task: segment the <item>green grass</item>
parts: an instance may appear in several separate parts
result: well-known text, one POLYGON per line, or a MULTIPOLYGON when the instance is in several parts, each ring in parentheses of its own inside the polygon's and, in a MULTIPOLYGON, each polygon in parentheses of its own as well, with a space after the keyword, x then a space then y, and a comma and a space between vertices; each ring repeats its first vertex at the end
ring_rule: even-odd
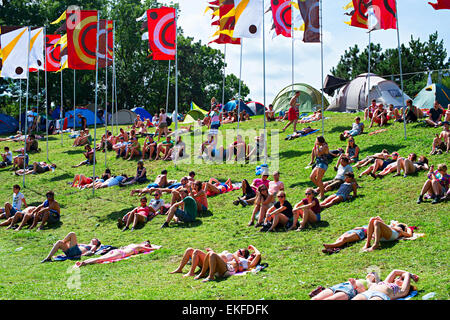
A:
MULTIPOLYGON (((59 166, 55 172, 28 176, 24 193, 29 204, 37 204, 44 200, 46 191, 53 189, 62 208, 62 225, 38 232, 25 229, 20 232, 0 229, 0 299, 267 299, 309 299, 308 293, 318 285, 328 286, 345 281, 351 277, 364 277, 367 268, 379 268, 383 278, 393 269, 404 269, 420 275, 418 300, 427 292, 436 292, 436 299, 449 299, 449 231, 448 203, 433 205, 429 202, 417 205, 415 201, 425 178, 425 172, 408 178, 390 176, 382 180, 366 177, 358 181, 362 188, 354 201, 337 205, 322 212, 323 223, 302 233, 294 232, 259 233, 254 227, 246 227, 253 209, 233 206, 232 202, 241 192, 236 191, 208 199, 212 215, 199 218, 197 223, 187 226, 173 226, 163 230, 159 229, 165 217, 158 216, 143 228, 133 232, 121 232, 116 226, 117 218, 138 204, 138 198, 129 196, 130 187, 122 188, 117 187, 98 190, 94 199, 91 190, 72 189, 68 184, 76 173, 92 175, 92 167, 69 168, 82 160, 82 148, 70 148, 72 141, 65 134, 63 147, 58 136, 50 137, 50 159, 59 166), (263 262, 270 264, 267 269, 257 274, 204 283, 169 274, 177 265, 187 247, 201 248, 210 247, 218 251, 242 248, 252 243, 262 252, 263 262), (80 269, 81 289, 74 289, 67 285, 73 261, 39 264, 56 240, 63 238, 70 230, 76 232, 80 242, 85 243, 96 236, 105 244, 120 246, 147 240, 164 247, 153 253, 106 265, 91 265, 80 269), (382 249, 372 253, 359 253, 363 243, 357 243, 333 255, 323 255, 321 243, 333 241, 344 232, 356 226, 367 224, 369 217, 380 215, 386 221, 393 219, 417 226, 427 236, 416 240, 383 244, 382 249)), ((391 152, 398 151, 403 157, 409 153, 428 154, 433 136, 439 129, 426 128, 416 124, 408 125, 408 140, 404 139, 403 124, 389 125, 387 132, 371 136, 367 134, 355 138, 361 150, 361 158, 385 148, 391 152)), ((310 169, 305 169, 316 134, 285 142, 286 132, 280 135, 280 163, 281 179, 287 188, 287 199, 293 204, 302 199, 305 188, 313 185, 309 180, 310 169)), ((175 168, 172 163, 145 161, 149 177, 154 178, 163 168, 168 167, 169 178, 178 179, 192 170, 196 171, 198 180, 206 180, 213 176, 222 180, 230 178, 234 181, 255 179, 255 164, 239 165, 224 164, 180 165, 175 168)), ((345 146, 338 138, 340 132, 351 126, 354 115, 348 114, 325 113, 330 119, 325 121, 325 136, 331 149, 345 146)), ((11 202, 12 184, 22 184, 22 177, 16 177, 8 170, 0 169, 0 202, 11 202)), ((114 174, 124 173, 135 174, 136 161, 116 160, 113 153, 108 153, 108 166, 114 174)), ((263 128, 262 117, 240 125, 242 129, 263 128)), ((39 144, 43 152, 31 156, 32 161, 46 161, 45 140, 39 144)), ((431 164, 448 163, 449 155, 431 156, 431 164)), ((98 153, 97 174, 104 171, 104 153, 98 153)), ((17 150, 22 144, 1 142, 0 149, 7 145, 17 150)), ((331 165, 324 179, 332 179, 335 173, 331 165)), ((281 123, 268 123, 268 129, 280 129, 281 123)), ((319 122, 312 127, 321 127, 319 122)), ((163 199, 170 201, 166 194, 163 199)))

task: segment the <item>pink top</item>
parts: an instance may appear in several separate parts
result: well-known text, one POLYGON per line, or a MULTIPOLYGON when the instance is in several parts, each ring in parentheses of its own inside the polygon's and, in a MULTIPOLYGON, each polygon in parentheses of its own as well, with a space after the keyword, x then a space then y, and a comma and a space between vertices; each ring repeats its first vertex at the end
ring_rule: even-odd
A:
POLYGON ((265 185, 268 189, 269 187, 270 180, 264 180, 261 178, 256 178, 258 179, 254 179, 253 182, 252 187, 254 191, 257 191, 257 188, 261 185, 265 185))
POLYGON ((278 182, 272 181, 270 181, 269 184, 268 190, 269 194, 275 194, 284 189, 284 185, 283 182, 279 181, 278 182))
POLYGON ((137 213, 145 216, 148 217, 150 213, 150 209, 147 205, 146 207, 138 207, 137 209, 137 213))

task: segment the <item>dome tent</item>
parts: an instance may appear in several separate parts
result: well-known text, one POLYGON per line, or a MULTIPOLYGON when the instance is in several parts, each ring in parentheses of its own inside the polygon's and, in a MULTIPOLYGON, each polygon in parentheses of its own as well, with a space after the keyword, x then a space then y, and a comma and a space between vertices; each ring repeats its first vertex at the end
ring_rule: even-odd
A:
POLYGON ((146 110, 144 108, 138 107, 137 108, 131 109, 131 111, 140 116, 141 120, 150 119, 152 119, 152 115, 146 110))
POLYGON ((367 77, 368 73, 360 75, 340 88, 337 92, 330 106, 328 107, 327 111, 348 112, 357 112, 366 109, 371 100, 375 99, 377 103, 388 104, 393 104, 395 108, 402 108, 405 101, 411 98, 402 92, 395 82, 385 79, 374 74, 370 74, 370 92, 368 96, 367 84, 368 85, 367 77))
POLYGON ((254 115, 250 114, 251 116, 256 115, 262 115, 265 113, 265 109, 263 104, 258 102, 253 101, 249 102, 248 101, 247 105, 250 109, 254 115))
POLYGON ((121 109, 114 114, 112 118, 115 124, 117 118, 118 125, 124 125, 133 124, 137 117, 136 113, 133 112, 127 109, 121 109))
MULTIPOLYGON (((223 111, 229 112, 234 110, 237 109, 238 105, 238 100, 232 100, 230 101, 224 105, 223 111)), ((240 101, 240 105, 239 108, 240 112, 244 111, 245 110, 248 115, 253 116, 255 115, 253 111, 242 101, 240 101)))
MULTIPOLYGON (((320 92, 311 86, 307 84, 301 83, 296 84, 287 86, 280 91, 272 103, 274 111, 277 113, 282 111, 284 112, 288 110, 290 106, 289 103, 293 96, 293 92, 300 91, 301 93, 298 99, 300 104, 299 109, 300 112, 312 112, 317 110, 321 108, 322 102, 322 96, 320 92)), ((324 98, 324 108, 326 108, 329 104, 326 98, 324 98)))
POLYGON ((18 121, 14 118, 10 116, 3 114, 0 113, 0 134, 4 134, 13 133, 17 132, 19 125, 18 121))
MULTIPOLYGON (((98 124, 102 124, 104 123, 98 116, 96 117, 93 112, 88 109, 76 109, 75 112, 75 125, 81 127, 81 121, 78 117, 78 114, 80 114, 86 118, 87 122, 87 126, 90 126, 95 124, 95 120, 98 124), (96 120, 94 119, 97 118, 96 120)), ((74 112, 73 110, 65 113, 65 117, 68 118, 67 126, 71 128, 73 127, 74 112)))
POLYGON ((192 109, 186 115, 182 124, 186 124, 193 123, 199 120, 204 119, 205 116, 200 110, 192 109))
POLYGON ((432 84, 427 86, 421 90, 413 100, 413 105, 421 109, 428 109, 433 108, 436 99, 440 105, 445 108, 450 104, 450 89, 445 86, 441 84, 432 84))

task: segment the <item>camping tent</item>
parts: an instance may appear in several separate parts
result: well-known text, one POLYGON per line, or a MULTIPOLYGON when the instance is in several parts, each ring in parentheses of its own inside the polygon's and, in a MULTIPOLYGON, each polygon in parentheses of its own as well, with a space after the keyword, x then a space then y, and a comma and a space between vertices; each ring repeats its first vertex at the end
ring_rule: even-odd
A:
POLYGON ((204 115, 208 114, 208 111, 202 109, 197 105, 193 102, 191 102, 191 110, 195 110, 199 111, 204 115))
POLYGON ((265 113, 265 109, 263 104, 258 102, 252 101, 250 102, 248 102, 247 105, 249 107, 253 114, 250 114, 251 116, 256 115, 262 115, 265 113))
POLYGON ((137 108, 131 109, 131 111, 140 116, 141 120, 150 119, 152 119, 152 115, 147 111, 144 108, 138 107, 137 108))
MULTIPOLYGON (((300 112, 311 112, 320 109, 322 101, 321 94, 318 90, 307 84, 302 83, 298 83, 293 85, 289 85, 280 91, 272 103, 274 111, 277 113, 281 111, 286 112, 290 107, 289 103, 294 94, 292 93, 296 91, 301 92, 298 102, 300 104, 299 109, 300 112)), ((326 98, 324 98, 324 107, 326 108, 329 104, 326 98)))
POLYGON ((374 74, 370 74, 370 90, 369 97, 367 97, 367 74, 362 74, 340 88, 337 92, 331 104, 328 108, 327 111, 350 112, 356 112, 366 109, 372 99, 376 99, 377 103, 388 104, 392 104, 397 108, 403 107, 403 101, 410 99, 408 95, 402 93, 399 87, 393 81, 387 80, 374 74))
POLYGON ((18 132, 17 131, 19 127, 19 124, 17 120, 10 116, 3 114, 0 113, 0 134, 5 134, 18 132))
POLYGON ((191 110, 187 113, 183 122, 181 123, 186 124, 193 123, 200 119, 204 119, 205 116, 201 111, 194 109, 192 110, 191 110))
POLYGON ((133 124, 137 117, 136 113, 133 112, 127 109, 121 109, 113 115, 113 118, 112 118, 115 124, 117 118, 118 125, 124 125, 133 124))
MULTIPOLYGON (((86 118, 87 122, 87 126, 94 125, 95 123, 95 118, 97 118, 97 124, 103 124, 103 122, 99 117, 95 117, 94 112, 91 111, 87 109, 76 109, 75 112, 75 125, 77 126, 81 126, 81 121, 78 117, 78 114, 80 114, 86 118)), ((73 110, 65 113, 65 117, 68 118, 68 127, 73 127, 73 116, 74 112, 73 110)))
MULTIPOLYGON (((238 104, 238 100, 232 100, 225 104, 223 111, 229 112, 235 109, 237 109, 238 104)), ((255 115, 251 109, 242 101, 240 101, 240 111, 241 113, 244 109, 250 116, 254 116, 255 115)))
POLYGON ((421 109, 428 109, 433 108, 436 99, 442 107, 446 108, 450 103, 450 89, 445 86, 441 84, 431 84, 433 85, 427 86, 420 91, 414 99, 413 104, 417 107, 421 109))

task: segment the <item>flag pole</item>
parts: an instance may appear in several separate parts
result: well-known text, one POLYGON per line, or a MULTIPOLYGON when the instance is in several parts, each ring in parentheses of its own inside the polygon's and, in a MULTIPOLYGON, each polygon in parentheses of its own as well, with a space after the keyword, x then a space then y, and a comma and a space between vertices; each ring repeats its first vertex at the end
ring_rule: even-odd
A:
POLYGON ((321 53, 321 79, 322 87, 321 98, 322 118, 322 136, 324 136, 324 83, 323 68, 324 70, 323 61, 323 15, 322 0, 320 0, 320 33, 321 53))
POLYGON ((266 132, 266 115, 265 111, 266 105, 266 65, 265 44, 265 23, 264 10, 265 12, 264 4, 264 0, 262 2, 262 23, 263 29, 262 27, 263 48, 263 97, 264 111, 263 115, 264 121, 264 164, 267 164, 267 157, 266 132))
MULTIPOLYGON (((94 145, 93 166, 93 177, 95 181, 96 157, 96 140, 97 118, 97 114, 98 92, 98 62, 99 40, 99 31, 100 15, 98 10, 97 13, 97 24, 96 45, 96 49, 95 53, 96 61, 96 72, 95 93, 95 102, 94 123, 94 145)), ((93 188, 93 196, 95 196, 95 188, 93 188)))
POLYGON ((241 81, 242 73, 242 60, 243 42, 243 38, 241 38, 240 55, 240 66, 239 81, 238 100, 238 112, 237 116, 238 120, 237 125, 237 135, 239 131, 240 119, 240 111, 241 93, 241 87, 242 79, 241 81))
POLYGON ((368 57, 368 70, 367 83, 368 88, 367 99, 367 106, 370 106, 371 102, 370 101, 370 82, 371 64, 371 31, 373 30, 370 30, 369 33, 369 40, 368 57))
MULTIPOLYGON (((117 100, 116 76, 115 59, 115 21, 113 21, 113 72, 113 85, 112 98, 113 96, 112 110, 114 110, 114 103, 115 105, 115 113, 116 117, 115 121, 116 125, 116 136, 118 133, 118 119, 117 100)), ((112 124, 112 128, 111 132, 113 132, 114 127, 112 124)))
MULTIPOLYGON (((49 158, 48 139, 48 107, 47 80, 47 63, 46 54, 47 56, 46 47, 46 42, 45 40, 44 47, 44 74, 45 94, 45 107, 46 113, 45 111, 46 117, 46 148, 47 162, 49 162, 49 158)), ((44 41, 46 38, 46 28, 45 26, 43 30, 44 34, 44 41)))
POLYGON ((76 95, 76 71, 74 68, 73 73, 73 93, 74 109, 73 118, 74 116, 73 127, 73 131, 77 130, 76 129, 76 95))
MULTIPOLYGON (((19 101, 19 131, 22 131, 22 126, 21 115, 22 99, 22 79, 19 79, 20 90, 19 101)), ((26 113, 25 116, 26 118, 26 113)))
POLYGON ((226 71, 226 44, 225 42, 224 49, 224 65, 223 78, 222 95, 222 105, 221 112, 223 112, 223 107, 225 103, 225 89, 226 71))
POLYGON ((402 60, 401 53, 402 55, 400 41, 399 27, 398 14, 397 1, 395 1, 396 16, 397 36, 398 43, 399 61, 400 76, 401 84, 402 98, 403 106, 404 130, 405 140, 407 140, 406 120, 406 116, 405 111, 406 113, 406 107, 404 95, 403 71, 402 68, 402 60))
POLYGON ((105 161, 105 169, 107 166, 107 142, 106 144, 107 139, 108 117, 107 112, 108 114, 108 41, 109 33, 108 35, 109 25, 109 21, 107 18, 105 21, 105 32, 106 36, 105 47, 105 87, 106 85, 105 94, 105 109, 104 113, 105 129, 105 139, 104 143, 105 161))
POLYGON ((39 88, 39 82, 40 78, 39 69, 37 71, 37 94, 36 98, 37 108, 37 113, 39 116, 39 105, 40 101, 39 97, 40 99, 39 88))
POLYGON ((292 95, 294 95, 294 7, 292 2, 291 4, 291 46, 292 46, 291 51, 292 49, 291 58, 292 58, 291 65, 291 69, 292 75, 291 73, 292 89, 292 95))
MULTIPOLYGON (((175 144, 177 143, 178 139, 178 44, 177 37, 178 33, 177 28, 178 16, 177 18, 178 13, 178 9, 176 8, 175 8, 175 34, 176 32, 175 41, 175 144)), ((178 155, 174 156, 175 164, 175 169, 176 167, 176 162, 177 156, 178 155)))
POLYGON ((25 131, 24 148, 23 171, 23 188, 25 188, 25 177, 27 150, 27 139, 28 141, 27 133, 28 125, 27 121, 27 117, 29 98, 29 61, 30 49, 31 33, 31 29, 28 25, 28 29, 27 56, 27 60, 26 73, 27 77, 26 92, 26 103, 25 124, 25 131))
MULTIPOLYGON (((63 111, 63 66, 61 63, 61 68, 60 72, 61 72, 60 76, 61 84, 61 94, 60 92, 61 97, 60 116, 60 120, 61 138, 61 145, 63 145, 63 130, 64 126, 63 111)), ((61 51, 62 53, 62 50, 61 51)))
POLYGON ((170 76, 171 60, 169 60, 168 69, 167 87, 166 100, 166 115, 168 112, 169 99, 170 83, 170 76))

